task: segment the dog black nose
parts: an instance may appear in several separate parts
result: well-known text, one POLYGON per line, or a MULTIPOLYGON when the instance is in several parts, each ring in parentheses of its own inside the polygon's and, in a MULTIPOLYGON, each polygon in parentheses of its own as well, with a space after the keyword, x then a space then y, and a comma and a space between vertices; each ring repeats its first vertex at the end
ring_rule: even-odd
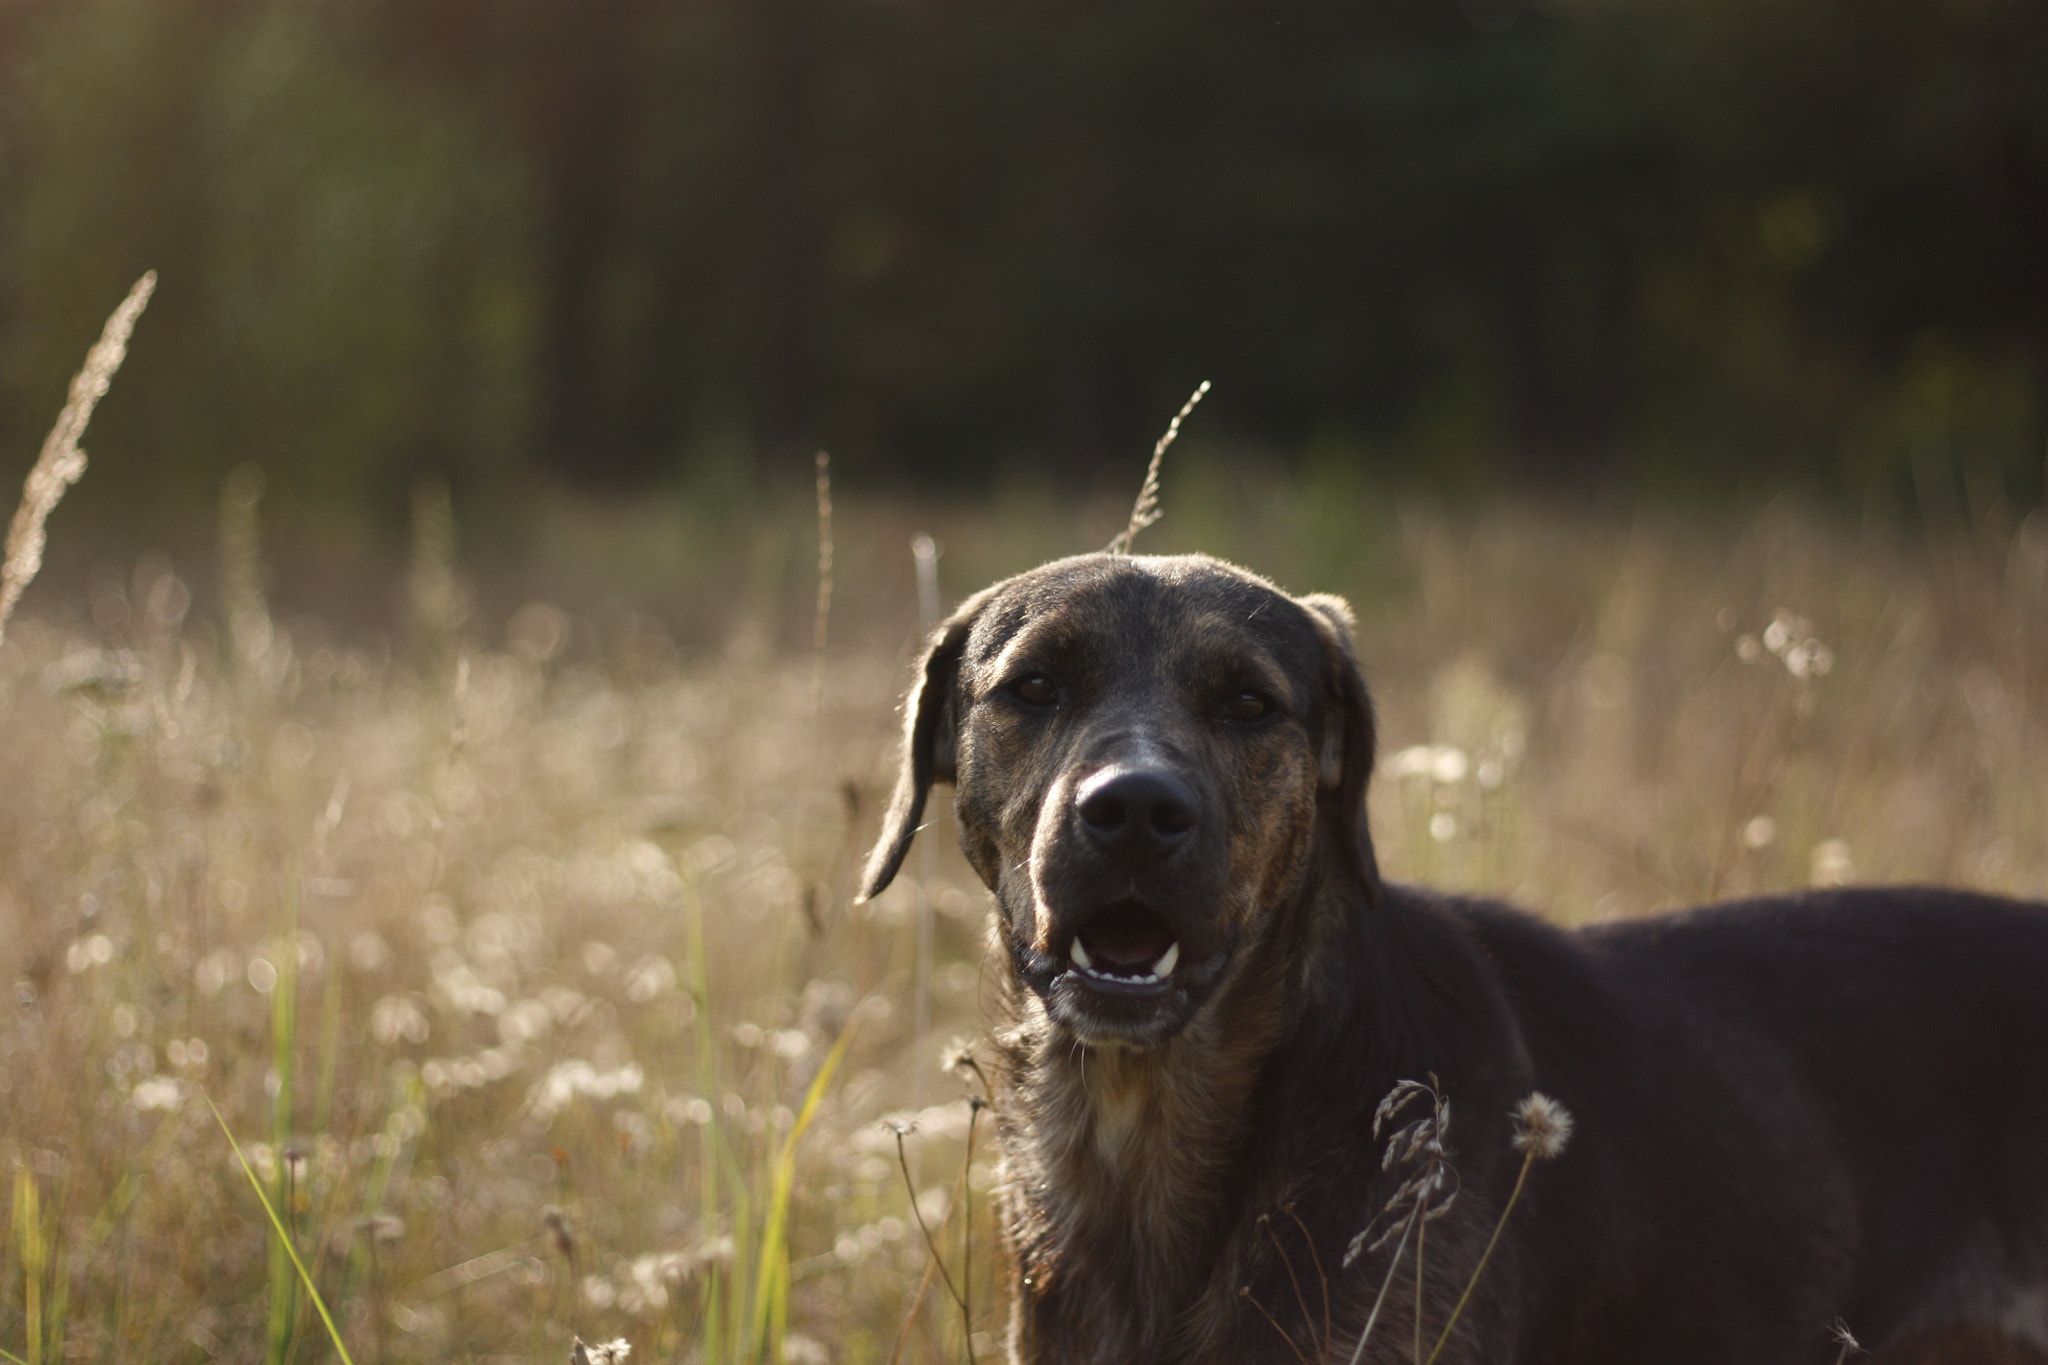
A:
POLYGON ((1179 844, 1197 824, 1197 797, 1186 781, 1169 770, 1111 767, 1086 780, 1077 794, 1077 809, 1083 829, 1099 844, 1110 850, 1140 854, 1163 854, 1179 844))

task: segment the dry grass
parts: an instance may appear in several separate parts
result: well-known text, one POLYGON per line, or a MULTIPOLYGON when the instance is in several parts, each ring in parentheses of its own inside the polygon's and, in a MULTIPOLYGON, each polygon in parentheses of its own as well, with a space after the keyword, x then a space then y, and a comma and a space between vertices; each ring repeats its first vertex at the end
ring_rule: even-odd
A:
MULTIPOLYGON (((213 1100, 259 1171, 356 1360, 564 1359, 571 1339, 631 1342, 636 1360, 803 1360, 888 1361, 928 1264, 884 1116, 916 1114, 906 1156, 924 1220, 961 1274, 953 1199, 969 1117, 960 1083, 939 1073, 940 1041, 978 1020, 980 900, 939 816, 934 861, 869 907, 850 906, 851 872, 889 765, 912 570, 887 512, 840 501, 836 639, 819 698, 807 652, 768 649, 759 620, 735 618, 730 647, 692 655, 640 617, 599 625, 536 603, 501 621, 442 621, 408 650, 341 647, 269 619, 252 575, 216 620, 161 561, 96 594, 90 631, 20 619, 0 651, 0 990, 0 1153, 14 1191, 0 1253, 0 1349, 23 1361, 319 1360, 333 1357, 206 1102, 213 1100), (914 989, 920 896, 938 908, 928 1038, 914 989), (773 1235, 776 1191, 786 1191, 787 1298, 773 1235), (839 1071, 811 1087, 856 1018, 839 1071)), ((2037 896, 2048 893, 2048 520, 1907 537, 1838 531, 1778 510, 1733 528, 1573 519, 1516 508, 1455 518, 1415 511, 1333 538, 1325 498, 1281 493, 1218 518, 1178 509, 1151 550, 1207 541, 1294 586, 1352 592, 1388 746, 1374 809, 1390 873, 1507 892, 1566 921, 1839 877, 1954 881, 2037 896)), ((934 1291, 908 1333, 903 1360, 964 1360, 960 1320, 934 1291)), ((986 1333, 1004 1312, 979 1249, 964 1297, 986 1333)), ((1013 563, 947 563, 954 595, 1013 563)))
MULTIPOLYGON (((562 1359, 570 1337, 632 1340, 644 1358, 670 1359, 715 1330, 715 1359, 744 1359, 787 1330, 780 1355, 804 1359, 806 1338, 858 1356, 885 1356, 924 1260, 882 1117, 923 1088, 933 1102, 962 1092, 938 1074, 939 1042, 913 1040, 901 904, 847 910, 854 828, 836 775, 873 773, 893 726, 894 658, 836 659, 814 734, 811 665, 739 647, 686 665, 646 624, 608 640, 542 605, 518 613, 502 645, 447 661, 437 640, 403 658, 296 642, 282 624, 190 620, 191 590, 158 564, 124 596, 122 626, 90 641, 24 619, 0 653, 0 738, 16 778, 0 801, 0 973, 10 1004, 0 1028, 0 1160, 24 1172, 40 1212, 11 1222, 0 1254, 0 1348, 28 1361, 328 1358, 318 1321, 271 1264, 266 1219, 205 1103, 215 1101, 293 1224, 296 1242, 359 1360, 562 1359), (786 1178, 788 1217, 770 1206, 809 1085, 857 1016, 860 1026, 786 1178), (787 1309, 775 1291, 777 1225, 787 1225, 787 1309), (21 1290, 32 1275, 41 1297, 33 1335, 21 1290)), ((962 1105, 921 1122, 910 1152, 929 1218, 941 1216, 967 1118, 962 1105)), ((954 964, 971 954, 973 904, 942 892, 941 951, 954 964)), ((938 974, 941 1018, 971 1015, 972 969, 938 974)), ((915 1358, 951 1358, 957 1325, 922 1323, 915 1358)))

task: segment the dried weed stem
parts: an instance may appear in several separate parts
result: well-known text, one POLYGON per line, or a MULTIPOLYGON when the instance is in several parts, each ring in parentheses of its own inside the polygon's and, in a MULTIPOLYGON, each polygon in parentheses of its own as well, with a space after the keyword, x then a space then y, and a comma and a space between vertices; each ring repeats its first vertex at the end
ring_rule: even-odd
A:
POLYGON ((1211 388, 1210 382, 1205 380, 1197 388, 1171 421, 1166 431, 1156 444, 1128 526, 1107 546, 1107 554, 1129 554, 1136 534, 1159 519, 1159 478, 1164 454, 1177 437, 1182 423, 1211 388))
MULTIPOLYGON (((1376 1253, 1399 1236, 1383 1280, 1351 1358, 1351 1365, 1358 1365, 1378 1322, 1410 1241, 1426 1222, 1446 1216, 1460 1195, 1455 1171, 1450 1164, 1446 1144, 1451 1118, 1450 1105, 1432 1072, 1429 1081, 1400 1080, 1379 1105, 1373 1119, 1373 1138, 1379 1140, 1393 1120, 1418 1099, 1427 1098, 1428 1113, 1396 1130, 1387 1138, 1381 1169, 1408 1166, 1415 1170, 1392 1194, 1379 1215, 1351 1241, 1343 1262, 1347 1268, 1363 1254, 1376 1253), (1387 1222, 1384 1230, 1370 1242, 1383 1217, 1387 1222)), ((1421 1250, 1419 1241, 1416 1280, 1418 1335, 1423 1290, 1421 1250)))
POLYGON ((936 1264, 945 1287, 957 1306, 961 1308, 964 1320, 968 1310, 966 1301, 947 1270, 933 1234, 924 1219, 917 1197, 914 1181, 908 1169, 904 1138, 911 1129, 905 1124, 893 1122, 890 1126, 895 1138, 899 1164, 908 1194, 913 1219, 925 1241, 932 1263, 936 1264))
POLYGON ((816 455, 816 497, 818 528, 817 590, 814 620, 812 694, 814 719, 822 716, 823 698, 824 661, 834 582, 834 553, 829 453, 821 450, 816 455))
POLYGON ((1532 1092, 1518 1104, 1514 1112, 1516 1132, 1512 1144, 1525 1154, 1516 1181, 1482 1253, 1424 1365, 1433 1365, 1443 1352, 1456 1325, 1465 1310, 1496 1249, 1502 1233, 1525 1188, 1529 1171, 1538 1160, 1554 1159, 1563 1153, 1572 1131, 1573 1119, 1561 1104, 1540 1092, 1532 1092))

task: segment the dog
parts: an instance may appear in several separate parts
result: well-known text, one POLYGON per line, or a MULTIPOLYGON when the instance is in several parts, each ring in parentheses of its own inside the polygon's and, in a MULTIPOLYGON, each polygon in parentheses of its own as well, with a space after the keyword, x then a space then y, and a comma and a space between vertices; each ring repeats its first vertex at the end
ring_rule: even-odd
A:
POLYGON ((1880 1360, 2048 1361, 2048 907, 1946 889, 1832 890, 1735 902, 1568 932, 1502 905, 1382 881, 1365 819, 1375 722, 1342 598, 1288 595, 1256 575, 1211 558, 1091 554, 1054 562, 982 590, 931 635, 907 700, 902 767, 863 881, 875 896, 898 873, 934 783, 951 783, 965 855, 995 897, 992 1101, 1002 1156, 997 1193, 1013 1295, 1010 1359, 1100 1365, 1441 1360, 1448 1365, 1820 1365, 1846 1354, 1845 1328, 1880 1360))

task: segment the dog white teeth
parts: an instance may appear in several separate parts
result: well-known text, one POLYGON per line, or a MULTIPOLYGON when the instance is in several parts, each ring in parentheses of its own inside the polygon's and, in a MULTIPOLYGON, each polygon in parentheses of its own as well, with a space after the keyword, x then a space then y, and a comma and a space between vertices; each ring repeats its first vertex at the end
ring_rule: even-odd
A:
POLYGON ((1077 936, 1072 942, 1070 950, 1070 957, 1074 964, 1084 970, 1091 970, 1093 965, 1092 960, 1077 936))
POLYGON ((1156 960, 1151 969, 1151 975, 1157 978, 1163 978, 1170 975, 1178 961, 1179 950, 1177 940, 1156 960))

